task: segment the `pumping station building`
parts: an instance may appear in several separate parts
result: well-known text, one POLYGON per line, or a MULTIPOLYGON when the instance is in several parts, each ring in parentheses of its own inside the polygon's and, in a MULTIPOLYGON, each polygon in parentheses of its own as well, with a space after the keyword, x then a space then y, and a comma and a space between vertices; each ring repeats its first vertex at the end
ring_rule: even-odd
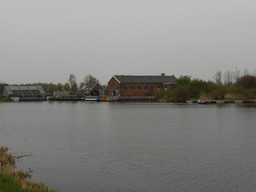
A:
POLYGON ((174 75, 168 76, 166 76, 164 72, 160 75, 156 76, 142 76, 120 75, 114 75, 110 80, 108 83, 109 94, 109 98, 111 98, 119 100, 153 100, 153 96, 154 92, 160 89, 165 89, 165 90, 174 88, 176 84, 176 78, 174 75))

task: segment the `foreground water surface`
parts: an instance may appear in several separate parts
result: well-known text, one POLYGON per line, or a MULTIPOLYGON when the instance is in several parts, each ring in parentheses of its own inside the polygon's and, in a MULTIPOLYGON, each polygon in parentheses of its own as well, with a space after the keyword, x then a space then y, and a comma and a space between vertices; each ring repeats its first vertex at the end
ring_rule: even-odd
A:
POLYGON ((135 103, 101 103, 79 102, 20 102, 18 103, 0 103, 0 145, 8 146, 14 155, 29 155, 29 157, 23 157, 17 162, 17 166, 28 170, 29 166, 34 172, 32 180, 45 183, 51 187, 59 187, 59 191, 256 191, 256 105, 234 104, 210 105, 185 104, 135 103))

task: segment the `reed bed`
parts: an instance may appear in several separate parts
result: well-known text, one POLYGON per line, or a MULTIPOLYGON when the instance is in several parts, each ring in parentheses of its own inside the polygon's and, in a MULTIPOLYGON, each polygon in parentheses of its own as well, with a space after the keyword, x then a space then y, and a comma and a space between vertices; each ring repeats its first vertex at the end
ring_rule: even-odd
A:
POLYGON ((29 180, 27 179, 32 177, 31 172, 31 170, 27 171, 26 171, 21 168, 17 171, 16 172, 15 159, 17 158, 10 153, 8 153, 8 149, 9 148, 1 146, 3 147, 0 147, 0 191, 21 191, 28 192, 26 191, 35 192, 57 192, 57 190, 53 190, 48 187, 43 183, 31 182, 33 181, 29 180), (17 185, 17 188, 13 189, 14 185, 17 185))

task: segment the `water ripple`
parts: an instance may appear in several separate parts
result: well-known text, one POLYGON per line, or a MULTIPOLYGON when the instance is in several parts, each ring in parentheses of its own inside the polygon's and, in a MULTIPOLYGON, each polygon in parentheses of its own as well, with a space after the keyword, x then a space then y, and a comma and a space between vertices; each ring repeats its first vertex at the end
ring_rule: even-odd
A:
POLYGON ((19 160, 16 166, 21 166, 27 170, 30 166, 34 170, 32 180, 43 182, 52 187, 59 186, 60 191, 255 191, 256 155, 255 145, 256 141, 255 119, 256 107, 241 105, 225 105, 221 106, 215 105, 202 106, 194 105, 175 105, 150 103, 146 104, 132 103, 89 103, 84 102, 64 103, 44 103, 11 103, 7 105, 3 105, 0 114, 0 144, 10 147, 15 154, 31 154, 32 156, 19 160))

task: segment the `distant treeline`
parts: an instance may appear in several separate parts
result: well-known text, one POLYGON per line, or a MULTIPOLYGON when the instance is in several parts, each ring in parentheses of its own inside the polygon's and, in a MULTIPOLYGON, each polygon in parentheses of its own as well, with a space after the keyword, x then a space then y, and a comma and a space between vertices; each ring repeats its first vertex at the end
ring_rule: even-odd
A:
MULTIPOLYGON (((90 74, 86 76, 85 77, 83 83, 82 81, 78 87, 78 85, 76 81, 76 78, 74 74, 70 74, 69 79, 68 77, 68 82, 67 82, 63 84, 59 82, 58 84, 48 83, 36 83, 22 84, 18 84, 21 86, 23 85, 28 86, 32 86, 36 85, 37 86, 41 86, 48 95, 52 95, 54 91, 70 91, 75 92, 82 88, 86 83, 93 82, 100 82, 95 77, 90 74)), ((12 84, 15 85, 19 85, 17 84, 12 84)))
POLYGON ((191 76, 181 76, 177 79, 176 84, 176 88, 169 90, 161 89, 155 92, 154 96, 156 100, 161 101, 184 101, 189 99, 196 100, 198 99, 203 100, 221 100, 225 99, 230 100, 243 100, 256 99, 256 72, 250 73, 248 70, 240 71, 236 68, 234 72, 228 71, 222 76, 222 72, 220 70, 216 72, 215 76, 213 77, 214 81, 210 80, 206 81, 196 78, 192 79, 191 76), (224 77, 224 81, 222 81, 222 77, 224 77))
MULTIPOLYGON (((221 70, 217 71, 213 77, 214 81, 210 80, 206 81, 196 78, 191 79, 191 76, 181 76, 177 79, 176 84, 176 88, 169 90, 161 89, 157 90, 154 94, 155 99, 161 101, 184 101, 188 99, 199 99, 203 100, 218 99, 228 99, 232 100, 243 99, 256 99, 256 71, 250 72, 246 69, 242 72, 235 67, 235 71, 227 71, 222 75, 221 70)), ((47 94, 52 95, 54 91, 70 91, 75 92, 83 87, 86 83, 91 82, 99 82, 96 78, 89 74, 90 75, 85 76, 84 81, 78 86, 75 75, 70 73, 68 80, 65 84, 60 83, 56 84, 50 83, 51 84, 45 83, 21 84, 19 85, 34 85, 41 86, 47 94)))

